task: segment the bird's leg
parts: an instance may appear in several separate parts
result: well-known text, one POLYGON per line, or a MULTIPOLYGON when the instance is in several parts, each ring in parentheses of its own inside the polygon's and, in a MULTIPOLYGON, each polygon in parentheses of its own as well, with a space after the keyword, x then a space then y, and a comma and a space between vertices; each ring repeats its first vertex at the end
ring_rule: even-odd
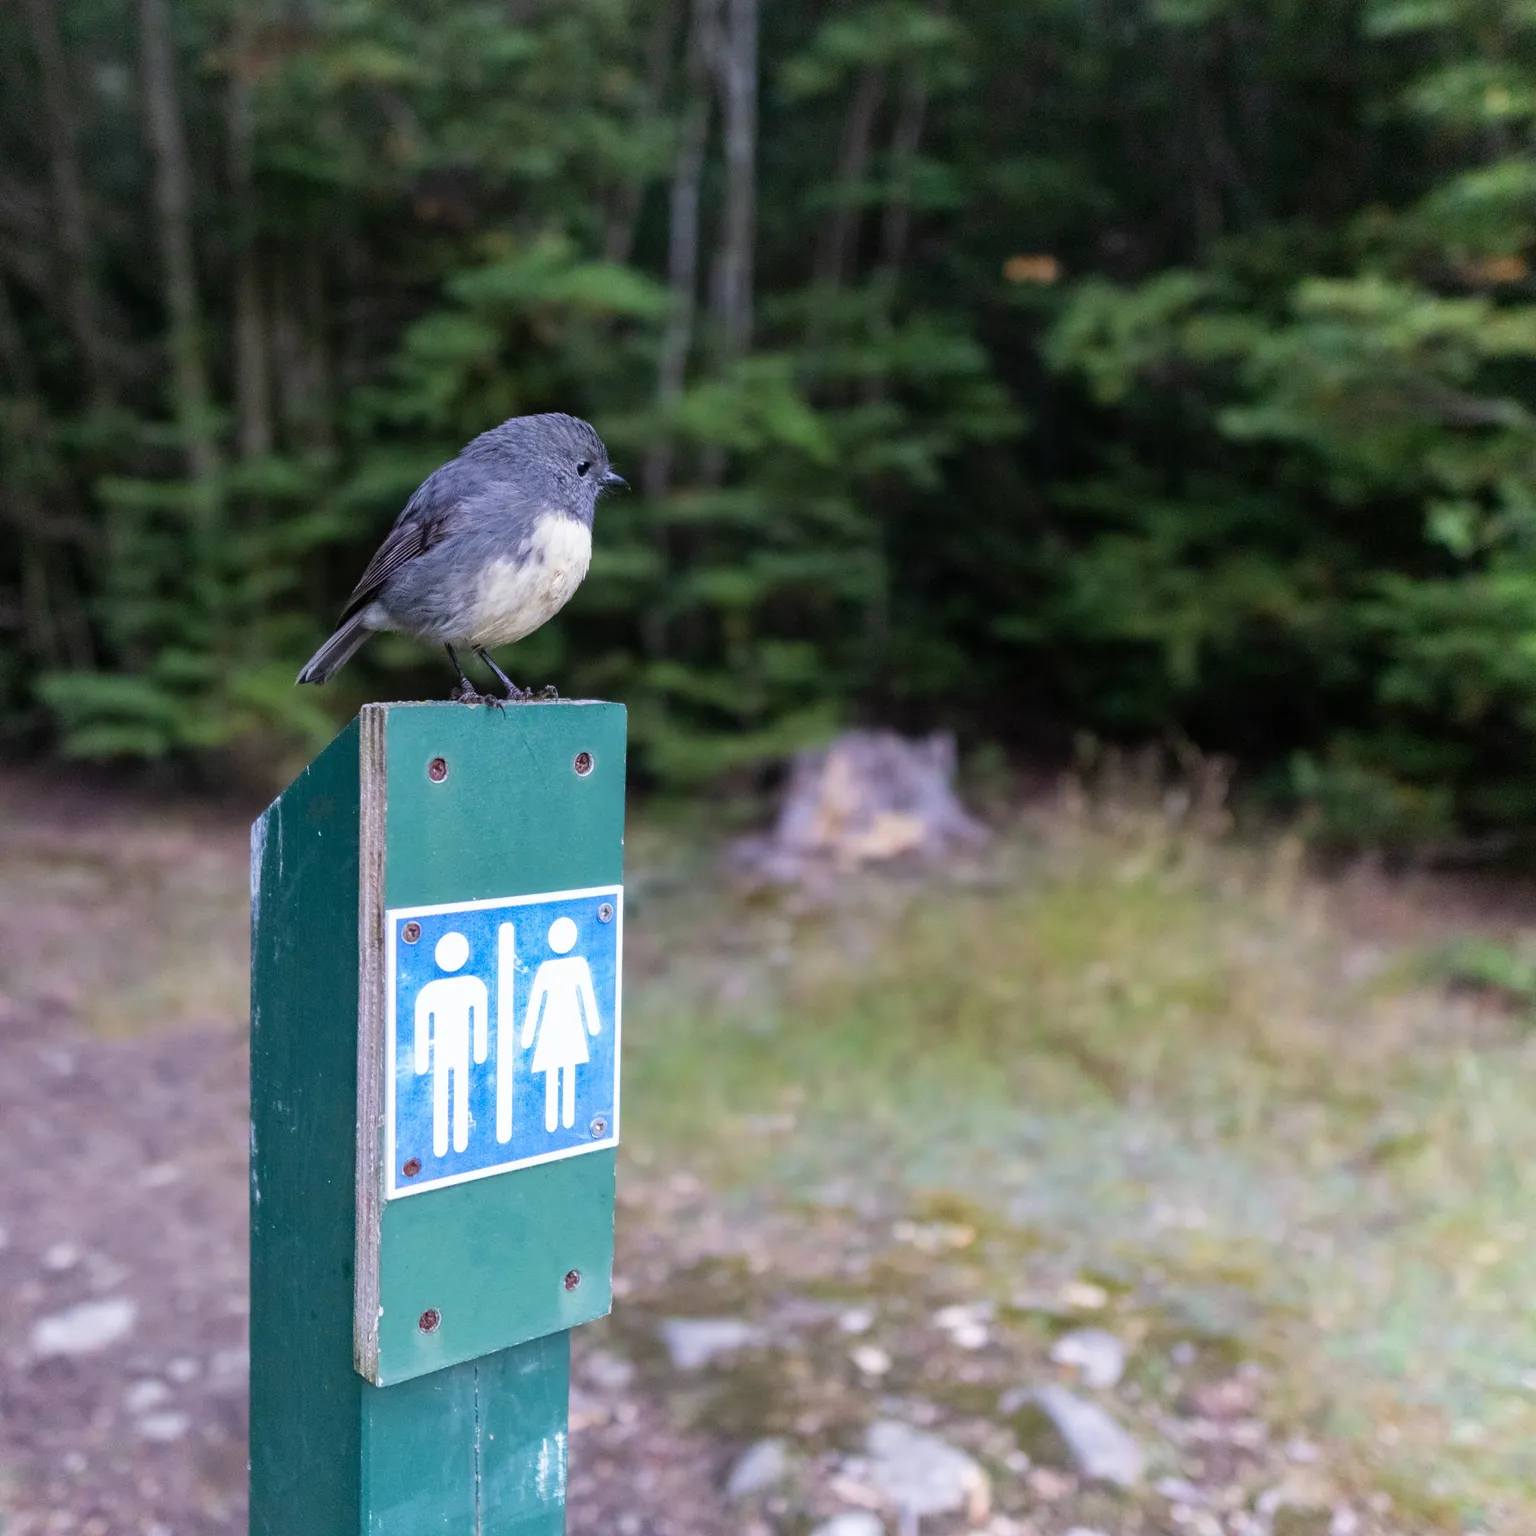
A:
POLYGON ((503 685, 506 691, 506 700, 511 701, 523 701, 531 696, 528 692, 518 687, 502 670, 484 647, 475 647, 475 654, 495 675, 503 685))
POLYGON ((501 707, 501 701, 478 692, 466 675, 453 645, 445 643, 445 649, 458 676, 459 685, 452 696, 455 701, 471 704, 486 703, 501 707))

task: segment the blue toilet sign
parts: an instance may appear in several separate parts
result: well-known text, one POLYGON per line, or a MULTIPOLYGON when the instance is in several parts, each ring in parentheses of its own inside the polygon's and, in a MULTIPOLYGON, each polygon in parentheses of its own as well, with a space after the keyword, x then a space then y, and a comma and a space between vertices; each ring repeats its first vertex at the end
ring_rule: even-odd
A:
POLYGON ((622 887, 613 887, 387 911, 388 1084, 386 1110, 389 1199, 614 1145, 618 1136, 621 983, 622 887))

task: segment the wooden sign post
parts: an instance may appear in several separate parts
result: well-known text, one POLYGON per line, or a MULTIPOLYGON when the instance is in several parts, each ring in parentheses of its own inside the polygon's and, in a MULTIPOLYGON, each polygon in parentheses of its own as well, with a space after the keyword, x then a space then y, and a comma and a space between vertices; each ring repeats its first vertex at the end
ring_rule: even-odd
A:
POLYGON ((570 1328, 610 1309, 620 1016, 625 718, 619 705, 562 702, 495 709, 449 704, 369 705, 252 827, 251 1377, 250 1529, 254 1536, 554 1536, 563 1530, 570 1328))

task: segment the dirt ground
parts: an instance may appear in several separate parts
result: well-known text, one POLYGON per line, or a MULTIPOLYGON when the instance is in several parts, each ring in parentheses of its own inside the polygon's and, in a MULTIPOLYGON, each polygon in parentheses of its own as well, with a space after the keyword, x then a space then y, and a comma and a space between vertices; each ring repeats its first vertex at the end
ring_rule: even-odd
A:
MULTIPOLYGON (((706 892, 675 923, 701 936, 694 960, 666 961, 669 874, 642 828, 632 842, 634 1036, 625 1039, 637 1118, 622 1163, 614 1316, 575 1335, 568 1500, 572 1536, 798 1536, 862 1511, 911 1536, 865 1447, 876 1422, 930 1437, 962 1458, 966 1499, 921 1519, 921 1536, 1395 1536, 1528 1530, 1521 1486, 1536 1372, 1524 1318, 1527 1088, 1536 1069, 1523 1024, 1496 1008, 1419 985, 1404 967, 1450 929, 1523 934, 1533 923, 1528 896, 1354 874, 1321 894, 1274 874, 1251 901, 1226 863, 1162 885, 1170 848, 1115 836, 1102 879, 1084 842, 1050 876, 1005 874, 1048 893, 1028 915, 1027 976, 985 976, 986 1025, 973 1039, 962 1007, 940 1019, 951 1085, 922 1056, 911 1089, 869 1065, 935 1049, 929 1036, 903 1037, 902 1004, 923 978, 867 995, 816 953, 832 925, 706 892), (1031 1404, 1049 1387, 1129 1431, 1146 1464, 1122 1484, 1089 1474, 1031 1404), (1236 1069, 1187 1110, 1163 1082, 1194 1083, 1215 1051, 1185 1029, 1205 1008, 1269 1079, 1294 1075, 1300 1091, 1262 1094, 1236 1069), (998 999, 1032 1031, 1007 1048, 1031 1060, 1027 1106, 992 1068, 998 999), (1372 1031, 1424 1073, 1366 1104, 1349 1074, 1382 1075, 1362 1041, 1372 1031), (665 1340, 678 1319, 735 1327, 735 1345, 690 1365, 665 1340), (803 1023, 763 1044, 774 975, 819 976, 824 990, 787 996, 803 1023), (658 1108, 672 1086, 711 1112, 681 1132, 658 1108), (1113 1102, 1143 1022, 1160 1056, 1113 1102), (1111 1377, 1072 1353, 1097 1335, 1117 1361, 1111 1377), (1492 1469, 1480 1484, 1455 1480, 1484 1451, 1492 1469), (1247 902, 1254 921, 1222 933, 1218 920, 1247 902), (1341 1109, 1307 1073, 1338 1077, 1341 1109), (1156 955, 1186 943, 1164 977, 1156 955), (1282 1014, 1293 1041, 1263 1034, 1282 1014)), ((0 1536, 201 1536, 245 1527, 246 1335, 245 808, 215 811, 14 775, 0 792, 0 1536)), ((991 954, 1016 919, 989 887, 940 904, 991 954)))
MULTIPOLYGON (((1 1203, 0 1288, 8 1299, 0 1347, 0 1509, 6 1536, 77 1532, 84 1536, 211 1536, 245 1529, 246 1388, 248 1376, 245 1230, 247 1073, 243 1030, 217 1024, 160 1031, 132 1040, 104 1040, 66 1021, 12 1009, 0 1024, 0 1111, 11 1172, 1 1203), (38 1353, 35 1330, 46 1320, 105 1303, 129 1318, 114 1345, 84 1353, 38 1353)), ((577 1413, 569 1486, 570 1531, 705 1536, 729 1526, 715 1492, 725 1447, 706 1436, 678 1435, 654 1402, 628 1397, 612 1411, 577 1413)))
MULTIPOLYGON (((2 1536, 203 1536, 245 1529, 248 1356, 246 1222, 248 1068, 244 1010, 245 840, 240 810, 158 809, 152 798, 16 776, 0 784, 0 1110, 8 1172, 0 1186, 0 1504, 2 1536)), ((716 1492, 727 1444, 710 1436, 679 1434, 653 1400, 614 1396, 608 1376, 603 1412, 590 1405, 573 1415, 568 1529, 645 1536, 709 1536, 730 1524, 716 1492)), ((579 1343, 574 1370, 580 1393, 585 1359, 579 1343)))

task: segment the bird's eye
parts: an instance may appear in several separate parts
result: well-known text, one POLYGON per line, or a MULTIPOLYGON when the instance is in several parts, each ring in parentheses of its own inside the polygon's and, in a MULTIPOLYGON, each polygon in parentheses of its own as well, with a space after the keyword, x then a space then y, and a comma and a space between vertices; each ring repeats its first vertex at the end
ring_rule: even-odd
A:
POLYGON ((576 469, 578 476, 585 476, 591 468, 591 461, 582 461, 577 464, 576 469))

